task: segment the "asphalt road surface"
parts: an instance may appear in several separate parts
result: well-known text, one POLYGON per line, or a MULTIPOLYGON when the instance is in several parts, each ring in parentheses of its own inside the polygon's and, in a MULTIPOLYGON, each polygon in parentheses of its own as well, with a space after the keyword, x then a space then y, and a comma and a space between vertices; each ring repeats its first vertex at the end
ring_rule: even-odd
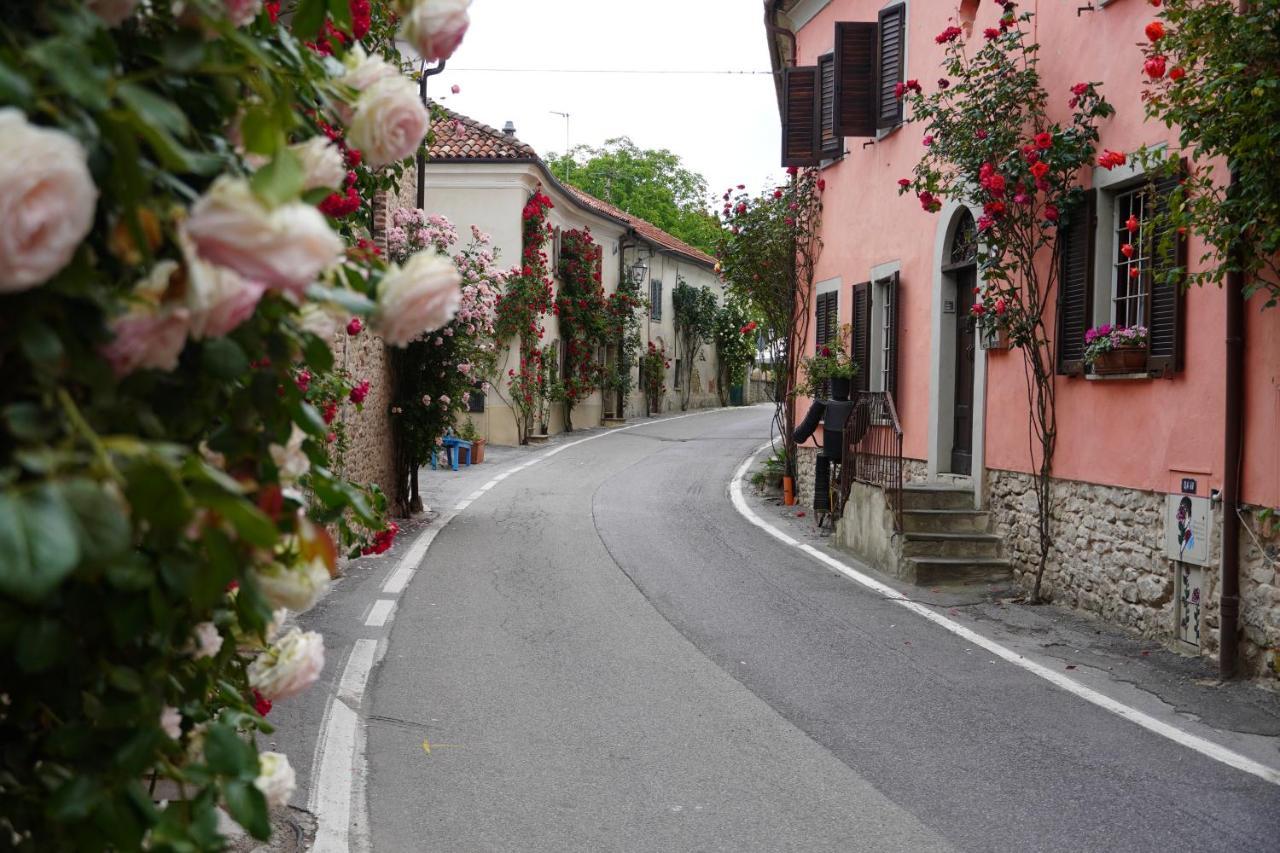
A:
MULTIPOLYGON (((748 523, 730 502, 727 486, 741 462, 769 436, 770 410, 749 408, 657 421, 575 445, 492 486, 440 531, 396 608, 363 700, 366 824, 355 836, 381 851, 1280 851, 1280 788, 1140 728, 972 645, 845 579, 748 523)), ((318 725, 317 711, 299 717, 318 725)))

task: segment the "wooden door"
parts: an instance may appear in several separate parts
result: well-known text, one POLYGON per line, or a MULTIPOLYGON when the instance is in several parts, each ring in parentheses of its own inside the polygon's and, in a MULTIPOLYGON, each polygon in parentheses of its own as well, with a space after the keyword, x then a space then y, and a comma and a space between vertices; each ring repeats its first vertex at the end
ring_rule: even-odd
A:
POLYGON ((954 356, 954 407, 953 444, 951 454, 951 474, 970 475, 972 465, 974 369, 977 344, 975 321, 969 309, 972 292, 976 278, 976 270, 972 267, 955 272, 957 298, 956 303, 955 351, 954 356))

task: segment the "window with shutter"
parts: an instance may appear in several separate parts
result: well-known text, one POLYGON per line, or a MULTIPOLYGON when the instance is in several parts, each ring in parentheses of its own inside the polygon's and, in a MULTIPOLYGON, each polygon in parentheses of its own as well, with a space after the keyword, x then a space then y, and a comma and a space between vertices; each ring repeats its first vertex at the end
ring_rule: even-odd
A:
POLYGON ((819 71, 818 66, 789 67, 783 70, 784 106, 782 117, 782 166, 817 166, 821 158, 820 146, 819 71))
POLYGON ((1096 191, 1089 191, 1086 201, 1067 211, 1058 234, 1060 263, 1056 331, 1057 372, 1061 375, 1081 375, 1084 370, 1084 335, 1090 325, 1092 310, 1091 296, 1093 285, 1096 191))
POLYGON ((819 99, 820 129, 820 147, 823 159, 833 159, 842 155, 843 139, 835 133, 835 70, 833 54, 828 54, 819 58, 818 64, 820 84, 819 99))
MULTIPOLYGON (((815 331, 815 352, 825 345, 833 343, 839 335, 838 304, 838 291, 834 290, 818 294, 816 302, 815 331)), ((829 386, 825 383, 820 393, 821 398, 826 398, 830 396, 829 386)))
POLYGON ((851 357, 858 365, 858 371, 854 378, 853 386, 855 390, 862 391, 870 390, 871 361, 871 323, 872 289, 870 282, 854 285, 852 292, 852 326, 851 357))
POLYGON ((878 24, 870 22, 837 22, 835 26, 835 45, 833 53, 834 101, 834 132, 837 137, 875 137, 877 129, 876 66, 878 24))
POLYGON ((903 122, 903 106, 895 91, 896 84, 903 81, 905 53, 905 24, 906 6, 900 3, 880 10, 878 18, 877 56, 876 60, 877 128, 882 129, 894 128, 903 122))
MULTIPOLYGON (((1184 331, 1183 308, 1183 286, 1187 264, 1187 248, 1185 235, 1179 234, 1166 226, 1150 235, 1147 251, 1151 254, 1153 270, 1148 276, 1149 300, 1148 325, 1150 338, 1147 367, 1149 372, 1167 377, 1183 369, 1183 345, 1184 331)), ((1149 192, 1151 211, 1157 219, 1166 210, 1182 176, 1181 171, 1157 178, 1149 192)))
POLYGON ((660 321, 662 316, 662 308, 663 288, 661 279, 651 279, 650 284, 650 319, 656 321, 660 321))
POLYGON ((899 272, 895 272, 892 276, 880 282, 885 299, 885 305, 883 317, 882 341, 883 389, 896 398, 898 384, 899 272))

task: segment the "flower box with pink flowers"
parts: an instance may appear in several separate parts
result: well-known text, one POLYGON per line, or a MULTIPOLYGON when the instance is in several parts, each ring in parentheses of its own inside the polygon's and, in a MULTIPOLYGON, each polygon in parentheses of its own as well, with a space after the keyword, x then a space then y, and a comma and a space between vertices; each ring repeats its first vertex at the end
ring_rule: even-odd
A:
POLYGON ((1105 324, 1088 330, 1085 335, 1084 359, 1095 375, 1109 375, 1145 372, 1149 345, 1149 334, 1147 328, 1142 326, 1123 327, 1105 324))

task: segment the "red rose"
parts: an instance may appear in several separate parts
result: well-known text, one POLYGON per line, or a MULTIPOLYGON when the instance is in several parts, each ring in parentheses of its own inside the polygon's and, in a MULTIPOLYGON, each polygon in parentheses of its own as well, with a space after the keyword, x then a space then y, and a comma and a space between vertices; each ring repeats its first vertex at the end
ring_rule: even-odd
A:
POLYGON ((1120 248, 1121 253, 1127 258, 1132 258, 1135 253, 1135 247, 1131 244, 1125 243, 1120 248))
POLYGON ((817 182, 816 185, 819 192, 824 192, 826 185, 825 179, 820 178, 817 182))
POLYGON ((1098 165, 1108 170, 1110 170, 1117 166, 1123 165, 1126 161, 1126 157, 1125 153, 1113 151, 1108 149, 1098 158, 1098 165))
POLYGON ((937 44, 942 44, 955 41, 963 32, 960 27, 954 26, 949 26, 934 38, 937 44))
POLYGON ((780 189, 775 189, 773 196, 776 199, 781 199, 783 196, 783 191, 780 189))
POLYGON ((905 84, 905 89, 919 93, 922 93, 922 88, 917 79, 908 79, 905 84))
POLYGON ((348 324, 346 328, 347 334, 350 336, 357 336, 363 329, 363 324, 359 317, 353 317, 348 324))
POLYGON ((1072 94, 1078 97, 1083 96, 1088 91, 1088 84, 1082 82, 1076 84, 1071 87, 1072 94))
POLYGON ((364 380, 351 389, 349 394, 349 398, 352 403, 358 404, 362 404, 369 392, 371 384, 369 380, 364 380))
POLYGON ((1044 212, 1044 219, 1055 222, 1059 220, 1059 212, 1055 205, 1046 205, 1044 212))
POLYGON ((1034 143, 1037 148, 1042 150, 1050 148, 1052 145, 1052 135, 1048 132, 1040 132, 1034 138, 1034 143))
POLYGON ((937 83, 939 90, 944 90, 950 87, 950 81, 946 78, 939 78, 937 83))
POLYGON ((1161 55, 1155 55, 1146 60, 1144 64, 1144 69, 1147 75, 1152 79, 1159 79, 1164 76, 1166 69, 1166 58, 1161 55))
POLYGON ((1165 36, 1165 30, 1163 24, 1158 21, 1152 21, 1146 25, 1144 32, 1149 40, 1154 43, 1157 42, 1165 36))
POLYGON ((894 87, 895 98, 901 100, 905 94, 906 90, 905 84, 901 82, 897 82, 894 87))
POLYGON ((995 28, 986 28, 983 32, 984 37, 988 40, 993 40, 999 36, 1001 31, 995 28))
POLYGON ((1177 81, 1184 78, 1186 73, 1184 69, 1180 66, 1176 66, 1169 71, 1169 79, 1173 81, 1177 81))
POLYGON ((1140 226, 1140 222, 1135 214, 1131 214, 1129 218, 1126 221, 1125 225, 1127 230, 1131 233, 1136 233, 1140 226))
POLYGON ((1031 165, 1030 171, 1037 180, 1041 179, 1049 172, 1049 167, 1046 163, 1039 161, 1031 165))
POLYGON ((272 709, 272 702, 266 698, 255 688, 252 691, 253 702, 255 711, 261 716, 266 716, 272 709))
POLYGON ((910 179, 904 178, 900 178, 897 183, 900 187, 905 188, 909 187, 911 183, 910 179))

